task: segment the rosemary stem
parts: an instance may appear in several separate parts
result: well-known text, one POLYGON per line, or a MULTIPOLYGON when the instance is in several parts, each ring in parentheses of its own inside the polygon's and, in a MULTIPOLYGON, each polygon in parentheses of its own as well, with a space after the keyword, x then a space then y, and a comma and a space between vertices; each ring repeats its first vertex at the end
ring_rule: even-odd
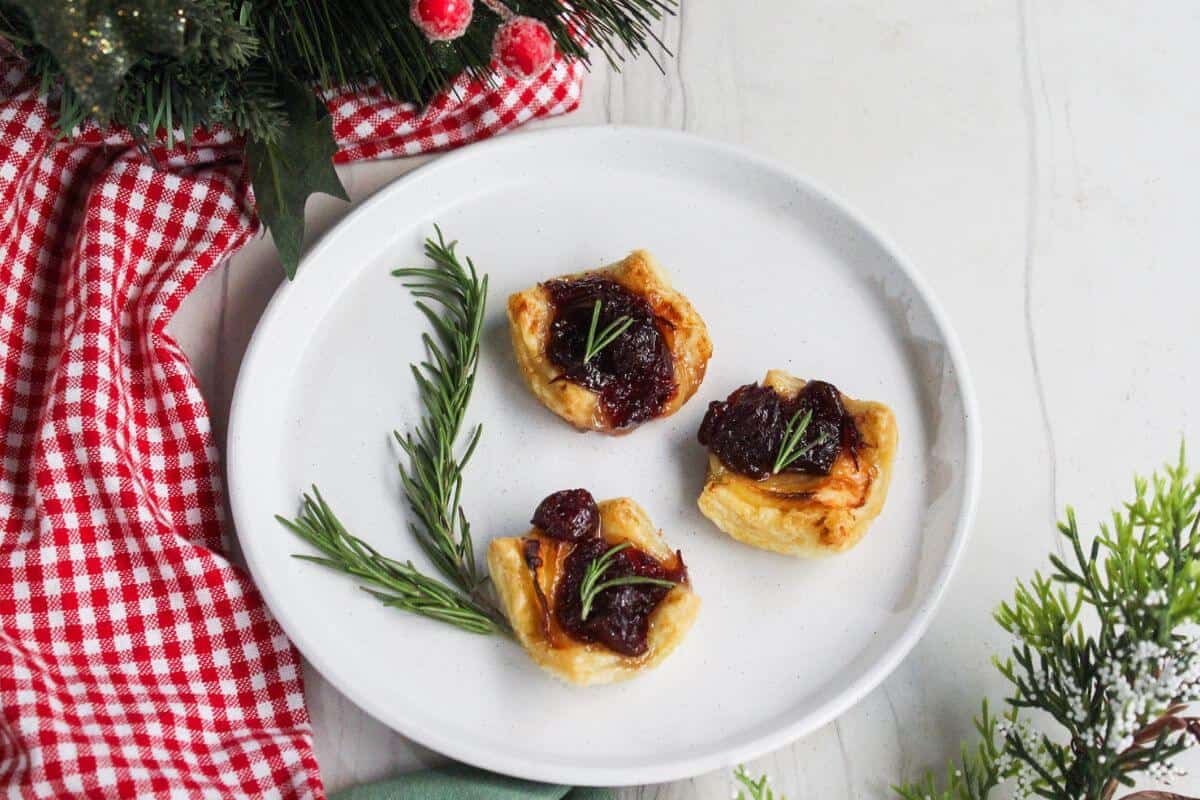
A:
POLYGON ((417 300, 415 304, 433 330, 422 335, 426 360, 410 367, 424 411, 419 422, 405 434, 393 433, 404 460, 398 465, 403 493, 415 520, 409 527, 420 546, 449 584, 422 573, 413 564, 384 556, 366 542, 352 535, 341 523, 315 486, 303 497, 299 516, 295 520, 277 519, 320 552, 321 556, 301 555, 297 557, 335 569, 371 585, 361 587, 387 606, 400 608, 477 633, 513 632, 475 561, 469 523, 462 505, 462 470, 480 442, 481 427, 472 428, 460 458, 455 455, 477 369, 488 282, 486 275, 480 277, 469 258, 464 265, 455 252, 456 242, 447 242, 436 225, 436 239, 426 239, 425 254, 433 266, 393 270, 417 300))

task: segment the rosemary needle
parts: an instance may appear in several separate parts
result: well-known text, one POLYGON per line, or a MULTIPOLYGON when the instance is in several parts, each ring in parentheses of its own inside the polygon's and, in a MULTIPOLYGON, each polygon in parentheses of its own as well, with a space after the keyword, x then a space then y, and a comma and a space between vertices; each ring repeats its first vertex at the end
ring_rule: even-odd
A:
POLYGON ((320 551, 322 555, 298 554, 294 557, 341 571, 379 587, 363 589, 388 605, 447 622, 473 633, 490 634, 502 629, 489 611, 446 584, 422 574, 411 562, 400 562, 382 555, 371 545, 349 533, 314 485, 311 492, 303 495, 301 512, 294 521, 277 515, 278 521, 320 551))
POLYGON ((508 623, 493 601, 486 579, 476 564, 469 523, 461 504, 463 470, 479 442, 481 427, 471 429, 461 450, 456 447, 475 380, 488 284, 487 275, 479 276, 471 259, 460 260, 455 251, 456 242, 447 243, 436 225, 437 239, 426 239, 425 254, 433 266, 393 270, 417 300, 416 305, 434 330, 421 336, 427 352, 427 360, 411 367, 423 410, 419 423, 405 434, 393 434, 408 461, 399 465, 401 485, 416 522, 409 529, 448 584, 420 572, 413 564, 388 558, 347 531, 315 488, 303 497, 301 513, 294 521, 278 518, 288 528, 322 552, 321 556, 297 556, 362 579, 376 588, 363 588, 383 603, 446 622, 476 633, 509 632, 508 623))
POLYGON ((597 329, 602 307, 602 301, 598 298, 594 304, 584 352, 583 363, 587 363, 628 329, 634 321, 629 315, 622 315, 597 333, 597 329))
POLYGON ((672 588, 677 585, 674 581, 633 575, 602 581, 600 579, 610 566, 618 553, 632 545, 627 541, 611 548, 591 562, 586 569, 580 585, 581 609, 581 619, 586 621, 591 612, 595 600, 601 592, 609 588, 627 585, 654 585, 672 588))
POLYGON ((812 409, 804 412, 797 410, 788 422, 772 471, 773 474, 779 473, 817 446, 824 443, 827 437, 824 432, 814 440, 801 448, 800 442, 811 422, 813 415, 812 409))

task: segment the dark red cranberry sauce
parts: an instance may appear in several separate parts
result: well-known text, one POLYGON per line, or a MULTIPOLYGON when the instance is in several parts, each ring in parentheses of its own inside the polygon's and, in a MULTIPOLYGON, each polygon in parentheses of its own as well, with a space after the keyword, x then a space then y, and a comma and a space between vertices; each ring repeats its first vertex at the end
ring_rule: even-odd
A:
MULTIPOLYGON (((580 587, 588 566, 613 546, 599 536, 576 544, 567 557, 556 593, 555 613, 559 625, 573 638, 579 641, 599 643, 623 655, 636 657, 644 654, 648 649, 647 640, 651 614, 671 589, 663 586, 640 584, 612 587, 604 590, 596 597, 586 621, 581 618, 582 601, 580 587)), ((621 550, 601 577, 601 581, 630 576, 635 576, 669 580, 679 583, 686 579, 686 570, 681 555, 677 554, 678 567, 669 571, 654 557, 632 546, 621 550)))
POLYGON ((533 516, 531 523, 549 537, 563 541, 574 542, 598 536, 600 528, 600 520, 598 507, 592 495, 585 489, 571 489, 552 493, 540 503, 533 516))
POLYGON ((562 370, 564 378, 598 393, 601 410, 608 424, 615 428, 625 428, 639 424, 658 415, 676 390, 673 358, 662 328, 670 324, 656 316, 650 304, 615 281, 601 276, 590 276, 575 280, 552 280, 543 284, 555 309, 546 352, 550 361, 562 370), (611 343, 585 363, 584 356, 596 300, 602 302, 597 333, 626 315, 633 321, 628 328, 611 343))
POLYGON ((711 402, 697 437, 728 469, 755 479, 763 479, 771 475, 789 422, 799 412, 801 417, 810 410, 813 417, 800 440, 800 447, 809 449, 782 471, 827 476, 843 449, 855 451, 860 440, 853 418, 845 411, 838 388, 824 381, 809 381, 795 398, 785 398, 769 387, 751 384, 738 388, 724 402, 711 402))
MULTIPOLYGON (((576 641, 600 644, 622 655, 635 657, 645 654, 651 614, 670 591, 669 587, 641 584, 605 588, 596 598, 586 621, 582 619, 581 585, 589 565, 613 546, 601 534, 598 506, 589 491, 577 489, 558 492, 546 498, 535 513, 533 523, 545 536, 570 543, 571 548, 564 559, 554 598, 553 613, 559 628, 576 641)), ((649 554, 632 545, 617 553, 599 580, 605 581, 621 577, 636 576, 669 580, 679 583, 687 581, 687 572, 681 554, 676 553, 675 566, 668 567, 649 554)), ((535 572, 542 563, 538 549, 530 547, 527 540, 525 551, 526 563, 535 573, 535 582, 542 596, 535 572)))

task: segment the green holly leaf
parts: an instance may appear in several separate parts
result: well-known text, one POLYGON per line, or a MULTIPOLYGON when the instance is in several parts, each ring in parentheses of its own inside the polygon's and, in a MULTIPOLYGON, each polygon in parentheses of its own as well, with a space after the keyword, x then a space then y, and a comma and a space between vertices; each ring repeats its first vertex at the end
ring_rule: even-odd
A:
POLYGON ((304 208, 309 194, 320 192, 345 200, 350 200, 334 169, 332 160, 337 148, 333 137, 331 120, 325 107, 309 88, 286 80, 279 86, 288 125, 277 142, 248 138, 246 149, 257 212, 264 225, 270 230, 284 269, 290 280, 295 276, 304 239, 304 208))

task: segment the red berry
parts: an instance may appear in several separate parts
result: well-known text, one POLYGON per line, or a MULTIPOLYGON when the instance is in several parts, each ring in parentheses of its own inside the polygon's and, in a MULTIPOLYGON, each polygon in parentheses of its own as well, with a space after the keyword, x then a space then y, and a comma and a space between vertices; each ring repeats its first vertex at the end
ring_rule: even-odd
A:
POLYGON ((531 521, 533 525, 552 538, 568 541, 579 541, 594 536, 599 532, 600 522, 598 507, 592 495, 586 489, 561 490, 545 498, 538 506, 531 521))
POLYGON ((502 24, 497 30, 493 44, 493 55, 505 72, 519 79, 529 79, 540 73, 548 67, 555 54, 555 42, 547 26, 542 22, 531 17, 515 16, 502 24))
POLYGON ((467 29, 471 22, 473 14, 473 0, 411 0, 410 9, 410 17, 430 41, 447 41, 459 38, 467 29))

